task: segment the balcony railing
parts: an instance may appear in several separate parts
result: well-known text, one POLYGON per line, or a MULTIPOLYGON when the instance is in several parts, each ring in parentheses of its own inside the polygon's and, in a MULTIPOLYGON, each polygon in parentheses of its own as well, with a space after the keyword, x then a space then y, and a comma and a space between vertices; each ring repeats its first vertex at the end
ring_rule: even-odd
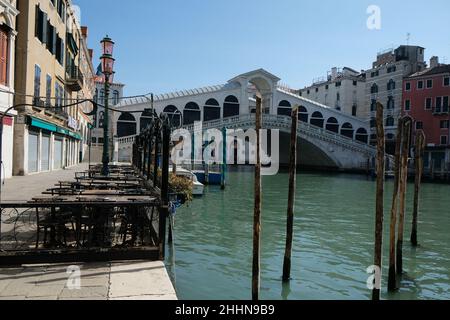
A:
POLYGON ((83 75, 78 67, 74 65, 71 65, 66 68, 66 82, 68 87, 73 91, 80 91, 82 88, 84 83, 84 79, 83 75))

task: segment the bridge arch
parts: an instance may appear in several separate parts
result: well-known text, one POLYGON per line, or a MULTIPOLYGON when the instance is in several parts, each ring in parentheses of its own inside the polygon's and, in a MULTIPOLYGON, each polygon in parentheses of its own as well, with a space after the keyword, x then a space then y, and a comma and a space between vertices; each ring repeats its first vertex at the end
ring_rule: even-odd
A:
POLYGON ((299 120, 303 122, 308 123, 309 121, 309 115, 308 111, 304 106, 300 106, 299 111, 299 120))
POLYGON ((224 102, 223 113, 223 118, 233 117, 235 116, 239 116, 240 112, 240 105, 239 101, 237 97, 233 95, 230 95, 225 98, 224 102))
POLYGON ((362 142, 367 144, 369 139, 369 136, 367 130, 363 128, 359 128, 356 133, 355 140, 362 142))
POLYGON ((120 115, 120 116, 117 123, 117 134, 119 138, 129 136, 136 135, 137 131, 137 125, 135 117, 130 113, 126 112, 125 112, 120 115))
POLYGON ((183 112, 183 123, 184 125, 188 125, 192 124, 197 121, 201 121, 201 112, 200 108, 197 103, 193 102, 190 102, 186 104, 186 105, 183 112))
POLYGON ((164 108, 163 113, 167 115, 171 123, 172 127, 179 127, 181 124, 181 113, 176 106, 172 105, 169 105, 164 108))
POLYGON ((153 117, 153 113, 150 109, 146 109, 142 114, 140 118, 140 132, 144 131, 152 122, 153 117))
POLYGON ((339 124, 337 119, 333 117, 332 117, 327 120, 326 129, 328 131, 336 133, 339 133, 339 124))
POLYGON ((313 113, 311 117, 310 124, 317 127, 323 128, 324 126, 324 118, 321 112, 316 111, 316 112, 313 113))
POLYGON ((203 109, 203 121, 209 121, 216 120, 220 119, 221 115, 221 108, 219 103, 216 99, 212 98, 207 101, 206 102, 203 109))
POLYGON ((292 112, 292 106, 290 102, 286 100, 284 100, 280 102, 278 106, 277 115, 287 116, 291 116, 292 112))
POLYGON ((349 138, 353 139, 354 137, 354 130, 352 124, 348 123, 344 123, 341 129, 341 135, 342 135, 349 138))

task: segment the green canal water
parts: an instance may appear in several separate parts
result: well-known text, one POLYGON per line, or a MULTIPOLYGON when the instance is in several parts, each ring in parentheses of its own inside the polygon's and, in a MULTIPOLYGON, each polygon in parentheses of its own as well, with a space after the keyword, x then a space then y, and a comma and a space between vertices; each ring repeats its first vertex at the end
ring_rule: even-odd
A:
MULTIPOLYGON (((373 262, 375 182, 361 175, 303 173, 298 175, 292 274, 291 285, 283 285, 281 278, 284 251, 288 182, 288 173, 281 173, 276 176, 263 178, 263 201, 261 299, 318 300, 352 299, 365 300, 370 298, 371 294, 366 285, 367 277, 366 270, 373 262)), ((187 207, 180 208, 176 214, 174 244, 167 252, 167 265, 180 299, 198 300, 233 299, 251 299, 251 281, 253 210, 253 171, 249 168, 238 168, 229 173, 227 190, 223 191, 216 187, 208 187, 203 198, 197 199, 187 207)), ((409 245, 413 185, 409 184, 406 235, 404 253, 404 267, 405 271, 399 292, 392 294, 386 294, 387 269, 383 270, 383 299, 450 299, 450 185, 424 184, 422 188, 419 234, 420 248, 414 249, 409 245)), ((386 184, 385 242, 384 265, 388 264, 388 242, 389 212, 393 183, 389 180, 386 184)))

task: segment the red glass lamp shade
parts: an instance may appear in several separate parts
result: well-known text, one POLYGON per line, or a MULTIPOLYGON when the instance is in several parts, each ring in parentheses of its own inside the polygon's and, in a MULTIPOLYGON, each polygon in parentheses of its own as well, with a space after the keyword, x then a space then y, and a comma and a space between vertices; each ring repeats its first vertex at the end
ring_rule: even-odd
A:
POLYGON ((114 73, 114 64, 115 60, 113 57, 114 42, 107 36, 101 41, 102 47, 102 55, 100 59, 101 59, 102 63, 102 71, 104 74, 111 75, 114 73))

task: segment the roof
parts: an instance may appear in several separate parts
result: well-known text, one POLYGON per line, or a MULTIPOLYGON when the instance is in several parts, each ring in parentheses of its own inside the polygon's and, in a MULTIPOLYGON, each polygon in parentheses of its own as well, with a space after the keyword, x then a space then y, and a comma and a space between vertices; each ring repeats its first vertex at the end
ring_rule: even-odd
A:
POLYGON ((442 64, 433 68, 429 68, 419 72, 417 72, 413 74, 406 78, 410 78, 425 77, 434 75, 445 74, 450 73, 450 64, 442 64))
MULTIPOLYGON (((167 100, 185 97, 217 92, 224 90, 230 90, 239 88, 239 85, 236 83, 227 83, 227 84, 208 86, 200 88, 178 91, 162 94, 155 94, 153 97, 154 102, 164 101, 167 100)), ((117 107, 126 106, 136 104, 140 104, 147 103, 151 101, 151 95, 147 93, 147 95, 139 97, 135 97, 127 99, 123 99, 117 107)))
POLYGON ((235 77, 228 82, 231 82, 236 81, 241 78, 250 78, 256 75, 262 74, 275 82, 277 82, 281 80, 280 78, 262 68, 255 70, 239 75, 235 77))

